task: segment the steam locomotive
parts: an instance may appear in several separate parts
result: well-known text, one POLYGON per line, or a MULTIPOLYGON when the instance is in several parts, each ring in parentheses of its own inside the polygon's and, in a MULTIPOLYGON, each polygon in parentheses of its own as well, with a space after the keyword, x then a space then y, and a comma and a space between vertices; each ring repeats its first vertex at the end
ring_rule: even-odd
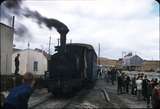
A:
POLYGON ((60 52, 60 47, 56 47, 56 48, 58 52, 55 54, 51 56, 51 58, 48 63, 48 74, 47 79, 46 77, 48 91, 53 93, 55 95, 60 95, 67 94, 75 92, 83 87, 88 87, 93 86, 97 78, 97 56, 95 52, 93 47, 91 45, 85 44, 76 43, 66 44, 65 50, 64 52, 60 52))
POLYGON ((92 86, 96 80, 97 76, 97 64, 96 66, 97 61, 97 57, 96 53, 91 45, 86 44, 74 43, 66 44, 66 35, 69 31, 68 27, 63 23, 57 20, 52 20, 54 21, 53 25, 60 34, 60 45, 56 46, 56 51, 58 52, 51 56, 51 57, 48 62, 48 71, 49 72, 45 73, 45 82, 49 92, 51 92, 55 95, 59 95, 72 93, 85 86, 90 87, 88 86, 92 86))

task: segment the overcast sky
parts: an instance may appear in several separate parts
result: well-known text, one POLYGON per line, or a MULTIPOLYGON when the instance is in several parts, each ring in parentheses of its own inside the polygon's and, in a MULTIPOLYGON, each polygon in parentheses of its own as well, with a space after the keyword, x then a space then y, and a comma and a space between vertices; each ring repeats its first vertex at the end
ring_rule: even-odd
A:
MULTIPOLYGON (((152 0, 25 0, 22 5, 24 7, 28 7, 30 10, 37 11, 44 16, 56 19, 62 22, 67 25, 70 30, 67 36, 67 42, 69 42, 72 38, 72 42, 77 43, 85 43, 90 44, 94 46, 96 53, 98 50, 98 42, 101 46, 101 57, 111 58, 113 59, 117 59, 122 57, 122 51, 131 52, 136 53, 144 59, 152 60, 151 59, 155 60, 159 59, 159 14, 159 5, 156 1, 152 0)), ((34 20, 30 18, 20 17, 17 16, 15 20, 15 26, 18 27, 17 22, 20 22, 28 28, 29 31, 26 37, 20 37, 16 35, 14 37, 14 43, 17 48, 23 48, 21 49, 27 48, 27 42, 30 41, 30 48, 39 48, 47 50, 48 49, 49 35, 52 39, 52 50, 57 43, 57 38, 59 38, 59 34, 54 28, 50 30, 42 24, 41 29, 34 20)))

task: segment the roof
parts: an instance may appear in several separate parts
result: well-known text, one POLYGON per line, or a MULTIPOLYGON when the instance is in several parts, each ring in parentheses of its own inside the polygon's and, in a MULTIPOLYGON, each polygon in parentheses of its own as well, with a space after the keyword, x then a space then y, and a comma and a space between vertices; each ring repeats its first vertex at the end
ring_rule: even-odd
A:
POLYGON ((136 55, 131 55, 133 56, 126 56, 122 59, 131 59, 136 57, 137 58, 141 58, 143 60, 140 56, 136 55))
POLYGON ((0 25, 8 28, 13 29, 12 27, 0 22, 0 25))
POLYGON ((18 49, 19 50, 15 50, 13 53, 13 54, 16 53, 24 52, 31 51, 43 54, 44 57, 48 58, 48 57, 43 51, 41 52, 37 50, 31 49, 26 49, 22 50, 18 49))
POLYGON ((13 53, 18 51, 22 51, 22 50, 17 48, 13 48, 13 53))
POLYGON ((78 46, 87 48, 91 50, 94 50, 93 46, 88 44, 78 43, 72 43, 65 45, 68 46, 78 46))

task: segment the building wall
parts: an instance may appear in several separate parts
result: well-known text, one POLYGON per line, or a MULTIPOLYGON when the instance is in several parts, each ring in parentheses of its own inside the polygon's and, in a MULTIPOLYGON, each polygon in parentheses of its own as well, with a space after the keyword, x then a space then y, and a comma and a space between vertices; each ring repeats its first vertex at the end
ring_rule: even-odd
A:
POLYGON ((4 24, 0 23, 0 59, 1 63, 0 68, 0 73, 3 75, 9 75, 11 74, 12 54, 13 38, 13 29, 10 27, 4 24))
POLYGON ((140 57, 136 55, 132 56, 127 56, 123 58, 123 62, 122 65, 125 66, 141 66, 143 63, 143 59, 140 57))
POLYGON ((149 71, 154 70, 155 71, 160 70, 160 61, 145 61, 142 66, 144 71, 149 71))
POLYGON ((14 63, 15 58, 19 52, 20 55, 19 60, 20 61, 19 72, 20 74, 24 74, 26 72, 32 72, 37 75, 41 75, 44 74, 44 73, 47 69, 47 59, 43 54, 43 53, 29 49, 29 51, 27 48, 26 50, 20 51, 13 53, 12 58, 12 71, 14 74, 15 68, 15 61, 14 63), (34 71, 34 62, 38 62, 38 70, 36 71, 34 71))

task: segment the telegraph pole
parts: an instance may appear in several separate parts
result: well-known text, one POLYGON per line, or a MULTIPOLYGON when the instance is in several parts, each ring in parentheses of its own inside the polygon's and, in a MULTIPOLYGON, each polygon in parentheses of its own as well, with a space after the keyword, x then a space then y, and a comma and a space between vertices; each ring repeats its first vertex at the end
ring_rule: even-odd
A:
POLYGON ((50 34, 49 41, 48 53, 50 56, 50 50, 51 40, 51 36, 50 34))
POLYGON ((100 66, 100 42, 98 45, 98 63, 100 66))
POLYGON ((27 71, 28 73, 30 71, 29 67, 30 57, 29 48, 30 50, 30 44, 28 40, 27 49, 28 47, 27 54, 27 61, 26 65, 27 71))
POLYGON ((12 19, 12 27, 14 31, 15 18, 15 16, 13 16, 12 19))

